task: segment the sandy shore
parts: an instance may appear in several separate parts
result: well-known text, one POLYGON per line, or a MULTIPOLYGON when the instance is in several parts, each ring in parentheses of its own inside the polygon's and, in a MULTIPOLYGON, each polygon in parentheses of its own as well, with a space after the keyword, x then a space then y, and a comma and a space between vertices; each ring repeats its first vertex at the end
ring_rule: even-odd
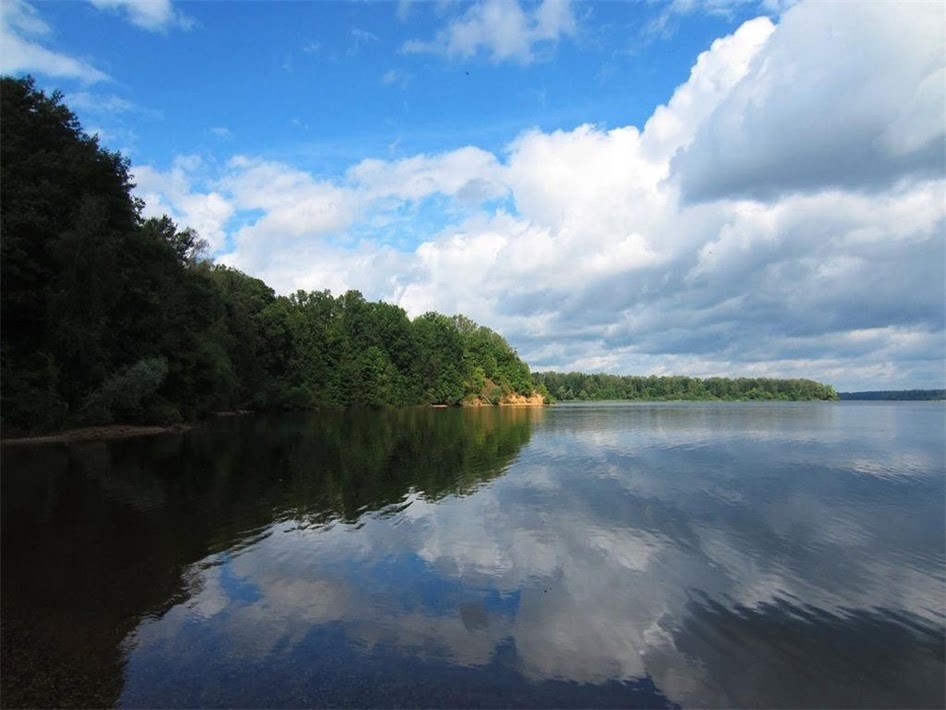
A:
POLYGON ((12 438, 0 440, 0 444, 6 445, 87 441, 142 436, 173 432, 185 431, 191 428, 190 425, 179 424, 167 426, 146 426, 124 425, 95 426, 69 430, 55 434, 12 438))

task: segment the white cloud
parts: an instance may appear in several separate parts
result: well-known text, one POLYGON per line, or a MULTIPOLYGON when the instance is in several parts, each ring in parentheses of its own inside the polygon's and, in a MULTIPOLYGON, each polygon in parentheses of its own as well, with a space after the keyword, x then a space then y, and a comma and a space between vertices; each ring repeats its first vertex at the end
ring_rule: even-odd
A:
POLYGON ((467 147, 434 156, 421 155, 397 161, 385 161, 374 159, 367 159, 349 169, 346 178, 373 197, 396 197, 402 200, 418 200, 437 193, 474 201, 478 201, 503 195, 506 187, 502 168, 493 154, 474 147, 467 147))
POLYGON ((438 53, 453 59, 468 59, 483 51, 495 62, 514 60, 524 64, 535 60, 537 47, 576 34, 577 23, 568 0, 545 0, 529 13, 515 0, 484 0, 470 6, 463 15, 454 19, 430 41, 410 40, 402 47, 406 53, 438 53))
POLYGON ((410 14, 412 4, 418 0, 398 0, 396 12, 397 19, 402 22, 406 21, 410 14))
MULTIPOLYGON (((365 47, 379 43, 380 39, 376 34, 358 27, 352 27, 350 31, 351 43, 345 52, 345 57, 352 58, 358 56, 365 47)), ((332 61, 338 61, 337 55, 333 55, 332 61)))
POLYGON ((312 232, 316 233, 337 229, 351 224, 353 217, 353 202, 347 190, 313 178, 309 174, 278 163, 238 156, 230 161, 231 173, 221 181, 220 186, 231 195, 242 210, 266 210, 266 219, 276 223, 290 235, 312 232))
POLYGON ((731 19, 738 11, 778 16, 800 0, 674 0, 662 4, 661 12, 645 25, 643 32, 644 36, 668 38, 676 32, 679 18, 688 16, 699 15, 722 17, 731 19))
POLYGON ((942 175, 946 136, 946 9, 940 3, 857 3, 797 4, 784 14, 778 27, 754 59, 748 73, 700 127, 697 139, 673 164, 688 199, 712 199, 729 196, 769 197, 786 191, 842 187, 883 189, 903 176, 923 172, 929 175, 942 175))
POLYGON ((86 85, 109 80, 109 76, 86 61, 52 50, 43 44, 50 42, 52 33, 49 26, 32 6, 22 0, 4 0, 0 5, 0 72, 7 74, 35 73, 58 78, 76 79, 86 85))
POLYGON ((351 30, 351 36, 360 42, 378 42, 379 38, 376 34, 358 27, 353 27, 351 30))
POLYGON ((163 114, 159 111, 144 107, 126 98, 113 94, 103 94, 86 91, 70 92, 65 98, 65 103, 73 110, 83 112, 99 117, 111 117, 123 114, 129 114, 152 119, 163 119, 163 114))
MULTIPOLYGON (((361 289, 368 297, 395 300, 415 315, 424 311, 461 312, 505 334, 532 366, 637 373, 822 377, 844 389, 936 385, 943 381, 946 182, 941 159, 938 168, 924 162, 925 151, 943 139, 941 35, 910 15, 930 11, 910 6, 894 21, 873 6, 816 4, 791 8, 777 26, 766 18, 752 20, 699 56, 689 77, 641 128, 582 125, 568 131, 526 131, 497 155, 473 146, 397 160, 364 159, 334 179, 257 158, 235 158, 213 179, 192 188, 197 195, 219 194, 235 211, 225 259, 285 292, 300 288, 361 289), (869 180, 849 171, 836 145, 876 167, 869 180), (841 33, 836 41, 825 40, 833 26, 841 33), (859 341, 852 333, 875 333, 859 341)), ((181 213, 186 191, 158 197, 181 213)))
POLYGON ((80 110, 93 112, 114 114, 135 112, 139 108, 132 101, 116 95, 107 95, 95 94, 85 91, 69 93, 65 100, 72 110, 80 110))
POLYGON ((0 6, 0 15, 3 19, 5 26, 16 30, 26 35, 37 37, 48 36, 51 32, 50 28, 46 22, 41 19, 37 11, 30 5, 22 0, 12 0, 0 6))
POLYGON ((687 81, 676 89, 669 102, 658 107, 646 123, 643 151, 650 159, 664 162, 679 149, 687 147, 693 140, 695 131, 707 120, 748 72, 750 63, 776 28, 768 18, 762 17, 744 23, 731 35, 714 41, 711 48, 698 56, 687 81))
POLYGON ((412 77, 409 73, 402 71, 391 69, 382 74, 380 81, 383 86, 397 86, 398 88, 405 89, 411 84, 412 77))
POLYGON ((207 241, 211 250, 220 250, 226 243, 226 226, 234 212, 232 203, 216 191, 203 192, 195 189, 193 173, 201 169, 202 163, 198 156, 182 156, 177 159, 169 172, 161 173, 148 166, 141 166, 133 169, 133 180, 136 184, 135 193, 145 201, 144 217, 157 217, 165 214, 175 220, 180 228, 189 227, 195 229, 201 237, 207 241))
POLYGON ((89 0, 97 9, 115 12, 122 15, 135 26, 150 32, 165 32, 174 27, 189 29, 195 25, 193 19, 175 10, 171 0, 89 0))

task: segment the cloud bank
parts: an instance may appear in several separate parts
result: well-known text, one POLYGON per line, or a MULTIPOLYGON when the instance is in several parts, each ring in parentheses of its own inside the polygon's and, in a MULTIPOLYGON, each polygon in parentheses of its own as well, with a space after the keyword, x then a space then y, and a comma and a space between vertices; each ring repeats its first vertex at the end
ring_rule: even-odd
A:
MULTIPOLYGON (((461 312, 504 333, 533 367, 656 374, 810 376, 848 388, 942 386, 944 379, 944 248, 946 120, 943 8, 933 3, 799 4, 785 11, 777 25, 765 17, 748 22, 698 56, 687 79, 642 127, 581 125, 569 131, 526 131, 497 154, 474 146, 398 160, 365 159, 340 175, 316 175, 289 164, 240 155, 218 168, 140 168, 135 172, 150 209, 185 217, 200 203, 203 228, 222 261, 262 278, 279 290, 358 288, 368 297, 396 301, 414 315, 430 310, 461 312)), ((489 51, 497 58, 527 57, 529 44, 485 45, 475 29, 496 20, 479 4, 458 20, 471 26, 464 45, 449 30, 437 40, 444 54, 489 51)), ((564 4, 545 20, 546 3, 509 27, 569 28, 564 4)))

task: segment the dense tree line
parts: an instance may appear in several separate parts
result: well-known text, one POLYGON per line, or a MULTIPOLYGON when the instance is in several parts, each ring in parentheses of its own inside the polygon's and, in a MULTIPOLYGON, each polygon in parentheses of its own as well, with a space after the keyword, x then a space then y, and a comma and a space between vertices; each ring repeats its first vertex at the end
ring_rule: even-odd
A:
POLYGON ((889 401, 923 401, 946 400, 946 390, 942 389, 922 390, 910 390, 843 392, 839 393, 839 399, 844 400, 889 401))
POLYGON ((598 374, 544 372, 534 374, 535 381, 546 389, 550 396, 560 401, 581 400, 833 400, 838 398, 832 386, 805 379, 737 378, 714 377, 705 379, 682 376, 625 376, 598 374))
POLYGON ((473 399, 493 403, 509 393, 530 394, 535 387, 528 367, 500 335, 463 317, 428 313, 412 320, 396 305, 368 302, 356 290, 334 297, 327 291, 278 296, 264 282, 204 258, 205 245, 191 229, 181 229, 169 217, 143 219, 141 202, 133 197, 128 160, 100 146, 97 137, 87 135, 58 92, 46 96, 31 80, 4 77, 0 89, 0 226, 0 286, 2 290, 0 361, 0 405, 4 434, 49 430, 74 425, 120 422, 176 422, 221 410, 297 408, 359 405, 456 404, 473 399))

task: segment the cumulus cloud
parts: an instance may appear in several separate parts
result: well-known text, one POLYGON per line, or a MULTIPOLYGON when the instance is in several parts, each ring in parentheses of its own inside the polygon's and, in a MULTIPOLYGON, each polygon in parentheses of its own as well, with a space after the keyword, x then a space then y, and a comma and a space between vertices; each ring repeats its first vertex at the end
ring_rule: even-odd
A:
POLYGON ((415 201, 433 194, 443 194, 461 199, 482 200, 503 195, 507 189, 501 165, 494 154, 474 147, 467 147, 433 156, 421 155, 395 161, 367 159, 349 169, 346 178, 372 197, 395 197, 402 200, 415 201))
POLYGON ((136 185, 136 194, 145 201, 144 217, 169 216, 177 222, 180 228, 189 227, 196 230, 212 250, 218 250, 226 244, 226 226, 234 211, 233 205, 217 191, 202 192, 194 188, 191 175, 203 166, 198 156, 182 156, 177 158, 170 171, 162 173, 148 166, 134 168, 132 177, 136 185))
POLYGON ((733 89, 747 74, 750 64, 776 28, 765 16, 744 23, 731 35, 714 41, 710 49, 699 55, 686 82, 676 89, 668 103, 657 107, 645 125, 645 154, 651 159, 666 165, 666 160, 679 149, 688 147, 693 140, 695 133, 733 89))
POLYGON ((174 27, 189 29, 193 27, 194 20, 174 9, 173 5, 171 0, 89 0, 93 6, 101 10, 106 10, 118 13, 124 17, 135 26, 150 32, 165 32, 174 27))
POLYGON ((460 16, 455 18, 431 40, 410 40, 404 44, 403 50, 408 53, 437 53, 452 59, 468 59, 484 51, 494 62, 511 61, 528 63, 536 59, 536 48, 556 42, 562 38, 574 35, 577 30, 577 23, 568 0, 545 0, 531 11, 524 10, 516 0, 484 0, 471 6, 460 16))
POLYGON ((0 71, 6 74, 18 74, 30 72, 58 78, 76 79, 86 85, 109 80, 108 75, 87 62, 56 51, 44 45, 52 40, 50 27, 40 16, 34 7, 22 0, 7 0, 0 4, 0 71))
POLYGON ((785 12, 776 31, 753 59, 749 72, 699 128, 695 141, 675 159, 673 169, 688 200, 734 197, 768 198, 792 190, 817 190, 828 187, 884 189, 903 176, 942 175, 946 138, 946 10, 935 2, 896 3, 868 2, 856 4, 800 4, 785 12))
MULTIPOLYGON (((829 4, 794 5, 777 24, 764 17, 747 22, 698 57, 688 78, 642 127, 581 125, 571 130, 523 132, 497 154, 474 146, 398 160, 363 159, 340 176, 323 177, 286 165, 249 157, 236 158, 206 182, 193 182, 196 195, 219 194, 235 211, 220 258, 266 280, 282 293, 299 288, 361 289, 368 297, 395 300, 415 315, 431 309, 463 313, 504 333, 533 367, 702 375, 756 375, 823 378, 842 388, 941 386, 944 378, 946 178, 943 171, 943 40, 938 5, 829 4)), ((181 194, 159 198, 180 212, 181 194)))

